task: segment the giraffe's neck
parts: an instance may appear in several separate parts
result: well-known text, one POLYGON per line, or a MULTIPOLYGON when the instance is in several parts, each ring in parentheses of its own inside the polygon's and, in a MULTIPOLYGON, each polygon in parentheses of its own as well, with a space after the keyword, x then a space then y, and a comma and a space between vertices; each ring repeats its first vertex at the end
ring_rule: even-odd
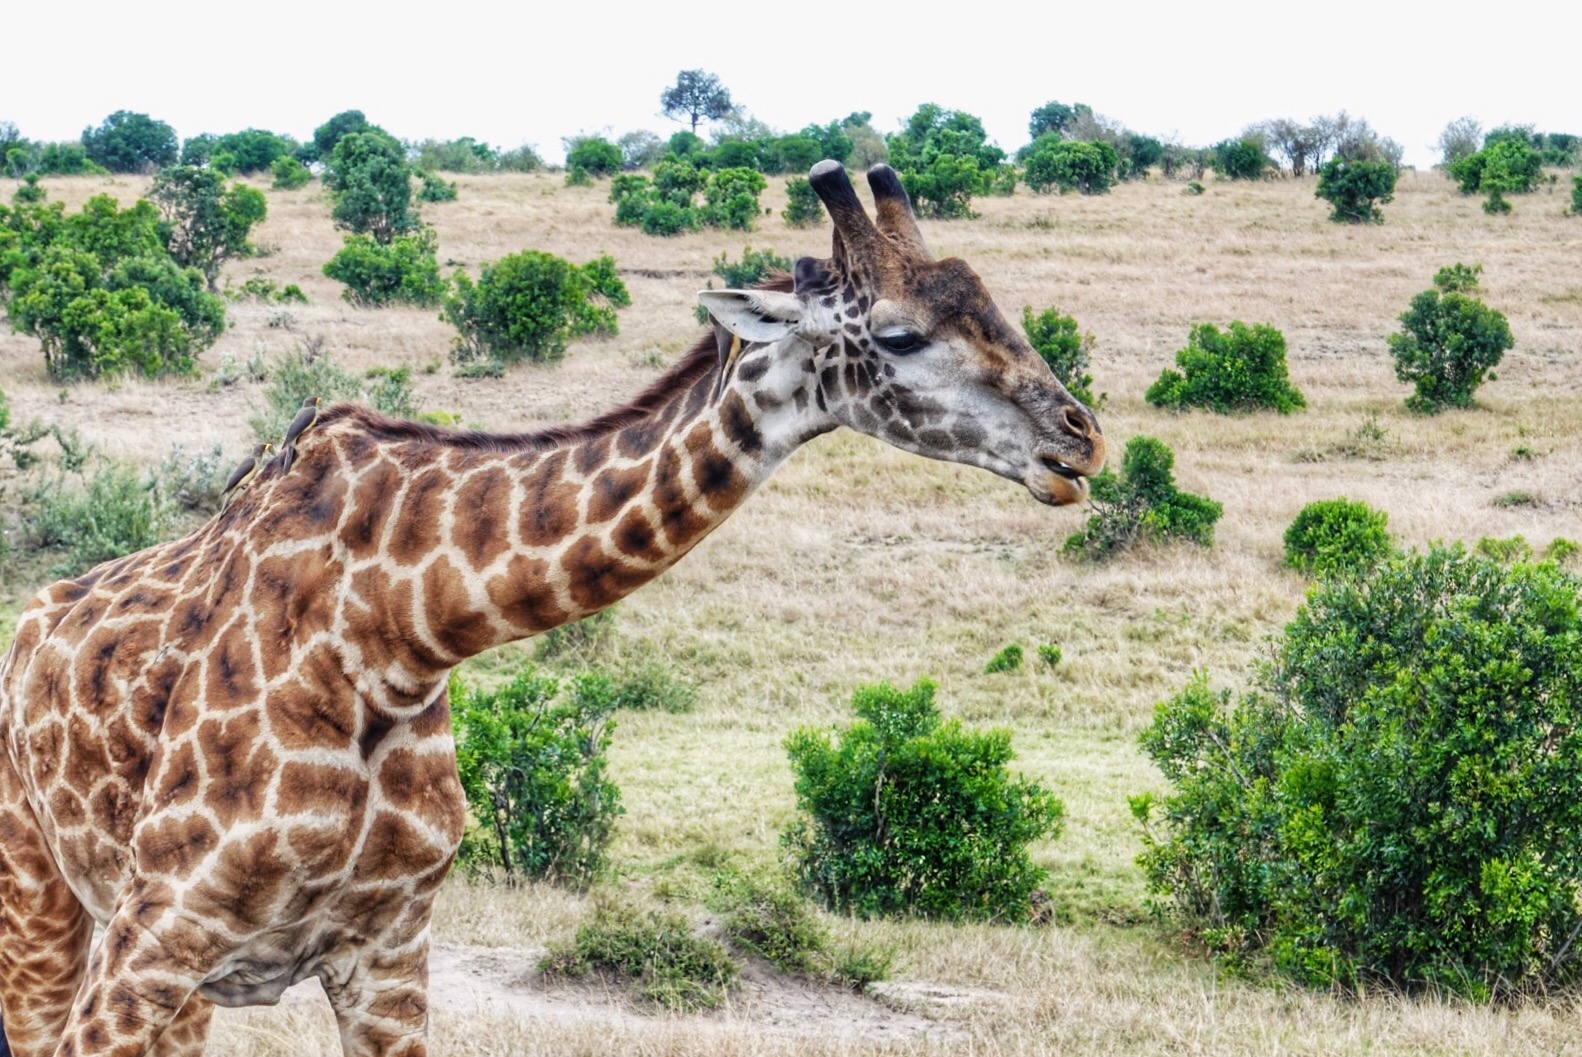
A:
MULTIPOLYGON (((719 525, 803 442, 836 426, 819 395, 811 348, 798 357, 779 347, 751 347, 739 357, 721 394, 717 367, 692 379, 643 417, 604 431, 574 434, 566 444, 542 450, 475 450, 409 441, 388 443, 368 472, 382 464, 399 467, 401 481, 394 497, 384 488, 357 488, 352 495, 390 507, 380 562, 390 577, 386 607, 395 613, 386 633, 409 644, 413 655, 398 662, 397 688, 419 696, 422 685, 469 655, 558 626, 605 608, 661 574, 719 525)), ((345 524, 355 527, 365 522, 356 508, 345 524)))

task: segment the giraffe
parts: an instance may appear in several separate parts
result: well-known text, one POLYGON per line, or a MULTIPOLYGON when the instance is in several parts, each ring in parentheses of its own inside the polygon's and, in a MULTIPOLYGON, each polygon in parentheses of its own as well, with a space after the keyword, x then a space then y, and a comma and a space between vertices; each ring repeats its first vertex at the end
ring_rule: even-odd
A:
POLYGON ((792 275, 759 289, 703 292, 714 330, 632 403, 580 425, 512 435, 469 433, 392 420, 353 404, 328 405, 297 440, 294 465, 277 455, 211 520, 191 534, 44 588, 25 609, 0 676, 0 1016, 16 1055, 199 1055, 214 1007, 274 1003, 290 984, 317 976, 335 1013, 347 1055, 426 1055, 428 926, 434 897, 454 857, 465 820, 446 695, 447 672, 465 658, 599 611, 662 573, 717 527, 802 443, 843 425, 925 456, 978 466, 1020 483, 1045 504, 1077 503, 1106 451, 1098 424, 1005 320, 968 264, 930 257, 899 179, 887 166, 868 172, 876 213, 870 219, 841 165, 826 160, 809 174, 834 223, 832 257, 799 259, 792 275))

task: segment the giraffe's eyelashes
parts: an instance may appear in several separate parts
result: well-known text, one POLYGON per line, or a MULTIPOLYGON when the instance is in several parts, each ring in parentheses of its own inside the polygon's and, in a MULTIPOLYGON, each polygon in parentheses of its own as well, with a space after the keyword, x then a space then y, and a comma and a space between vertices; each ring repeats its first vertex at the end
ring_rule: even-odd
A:
POLYGON ((906 355, 920 350, 927 344, 926 339, 916 331, 908 328, 892 328, 873 334, 876 342, 888 352, 898 355, 906 355))

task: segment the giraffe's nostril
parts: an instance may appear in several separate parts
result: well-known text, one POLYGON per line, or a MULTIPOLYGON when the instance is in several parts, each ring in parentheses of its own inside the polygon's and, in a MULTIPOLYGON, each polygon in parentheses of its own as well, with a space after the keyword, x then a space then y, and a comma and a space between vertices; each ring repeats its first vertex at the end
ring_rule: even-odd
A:
POLYGON ((1098 432, 1097 424, 1090 412, 1079 406, 1069 406, 1062 409, 1060 413, 1060 421, 1062 428, 1073 435, 1082 439, 1091 441, 1098 432))

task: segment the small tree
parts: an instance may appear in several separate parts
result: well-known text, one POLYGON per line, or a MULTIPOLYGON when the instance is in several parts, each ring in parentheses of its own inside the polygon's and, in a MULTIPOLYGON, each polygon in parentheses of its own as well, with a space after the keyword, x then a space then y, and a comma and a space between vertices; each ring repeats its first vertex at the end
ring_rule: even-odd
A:
POLYGON ((1095 340, 1092 334, 1082 335, 1075 319, 1049 308, 1035 316, 1030 306, 1024 306, 1022 324, 1026 337, 1033 348, 1050 367, 1055 376, 1072 396, 1086 405, 1095 409, 1103 403, 1102 398, 1096 399, 1091 389, 1093 378, 1087 373, 1095 340))
POLYGON ((457 272, 443 304, 443 317, 459 330, 452 356, 459 362, 490 360, 500 363, 559 361, 572 338, 588 334, 615 334, 618 329, 615 309, 630 305, 630 295, 616 274, 613 259, 603 256, 580 267, 549 253, 529 249, 484 266, 476 284, 462 272, 457 272))
POLYGON ((303 160, 327 160, 331 158, 336 147, 341 139, 350 134, 380 131, 377 126, 370 124, 361 110, 348 110, 336 114, 314 130, 312 158, 303 160))
POLYGON ((1151 437, 1135 436, 1126 445, 1119 475, 1107 468, 1091 481, 1090 501, 1095 512, 1082 531, 1067 538, 1062 552, 1093 560, 1105 560, 1142 538, 1164 543, 1179 538, 1205 546, 1212 545, 1214 525, 1222 514, 1222 505, 1210 499, 1176 489, 1173 474, 1174 455, 1167 445, 1151 437))
POLYGON ((1446 407, 1470 407, 1473 393, 1514 343, 1506 318, 1474 297, 1482 265, 1469 267, 1459 264, 1441 270, 1434 277, 1435 288, 1418 294, 1400 319, 1404 331, 1387 337, 1398 380, 1413 383, 1416 392, 1405 403, 1414 411, 1433 414, 1446 407))
POLYGON ((618 788, 606 776, 606 753, 615 725, 593 695, 574 695, 559 701, 560 682, 528 666, 497 692, 470 689, 453 674, 449 693, 457 732, 456 767, 470 807, 480 824, 463 842, 461 858, 473 864, 498 863, 509 881, 547 879, 585 886, 603 866, 616 818, 622 813, 618 788))
POLYGON ((1316 501, 1303 507, 1284 534, 1285 564, 1302 572, 1319 576, 1363 571, 1389 556, 1393 550, 1386 527, 1387 513, 1370 508, 1366 503, 1341 498, 1316 501))
POLYGON ((859 688, 851 699, 858 721, 838 732, 803 727, 786 740, 801 817, 781 840, 791 852, 802 886, 832 909, 869 916, 907 914, 947 919, 1026 921, 1033 895, 1046 873, 1030 861, 1026 847, 1033 841, 1059 834, 1064 805, 1036 783, 1010 774, 1005 765, 1013 758, 1009 730, 972 731, 955 720, 943 723, 934 700, 935 684, 924 678, 905 692, 883 683, 859 688))
POLYGON ((887 140, 890 163, 894 166, 915 206, 925 215, 942 218, 970 217, 973 196, 990 193, 1006 160, 1005 152, 989 143, 980 117, 930 103, 921 105, 907 121, 902 131, 887 140))
POLYGON ((1288 382, 1285 339, 1278 329, 1266 324, 1246 325, 1234 320, 1224 333, 1207 323, 1192 327, 1187 346, 1176 353, 1176 361, 1181 371, 1166 369, 1144 395, 1149 404, 1178 409, 1205 407, 1220 413, 1271 408, 1283 414, 1305 406, 1303 395, 1288 382))
POLYGON ((1397 176, 1395 165, 1387 161, 1351 161, 1335 157, 1321 167, 1315 195, 1329 202, 1332 208, 1329 219, 1336 222, 1383 223, 1383 214, 1376 204, 1392 202, 1397 176))
POLYGON ((820 199, 808 180, 804 177, 794 177, 786 181, 787 206, 782 212, 782 217, 789 226, 799 228, 813 227, 822 221, 824 213, 820 199))
POLYGON ((1582 215, 1582 175, 1573 176, 1571 195, 1571 213, 1573 216, 1582 215))
POLYGON ((1542 158, 1524 139, 1509 137, 1494 139, 1495 133, 1490 133, 1490 140, 1482 150, 1463 157, 1451 165, 1449 171, 1463 194, 1483 193, 1487 196, 1483 211, 1493 214, 1509 213, 1511 207, 1504 195, 1530 193, 1541 176, 1542 158))
POLYGON ((1448 170, 1464 158, 1478 151, 1482 138, 1482 126, 1476 118, 1469 116, 1463 116, 1449 122, 1441 133, 1436 145, 1440 152, 1441 158, 1440 165, 1448 170))
POLYGON ((205 277, 210 292, 216 292, 218 273, 225 260, 250 256, 257 250, 247 239, 252 229, 265 218, 267 207, 263 193, 236 182, 228 186, 219 172, 180 165, 162 170, 150 187, 149 198, 159 207, 163 220, 162 229, 169 254, 180 266, 197 268, 205 277))
POLYGON ((171 126, 146 114, 122 110, 109 115, 99 126, 85 129, 81 137, 82 147, 91 161, 112 172, 125 173, 147 172, 173 164, 178 160, 178 139, 171 126))
POLYGON ((717 76, 698 69, 680 71, 675 84, 662 92, 660 99, 663 114, 673 119, 689 121, 691 131, 695 136, 700 120, 719 120, 732 111, 733 105, 729 93, 717 76))
POLYGON ((1091 109, 1082 104, 1068 105, 1054 100, 1032 111, 1029 123, 1029 139, 1034 142, 1047 135, 1053 134, 1060 138, 1066 135, 1084 110, 1091 113, 1091 109))
POLYGON ((381 131, 346 134, 337 142, 324 176, 324 182, 334 197, 332 216, 337 226, 357 234, 368 234, 378 242, 388 244, 394 237, 417 229, 419 221, 412 203, 411 172, 401 145, 381 131))

